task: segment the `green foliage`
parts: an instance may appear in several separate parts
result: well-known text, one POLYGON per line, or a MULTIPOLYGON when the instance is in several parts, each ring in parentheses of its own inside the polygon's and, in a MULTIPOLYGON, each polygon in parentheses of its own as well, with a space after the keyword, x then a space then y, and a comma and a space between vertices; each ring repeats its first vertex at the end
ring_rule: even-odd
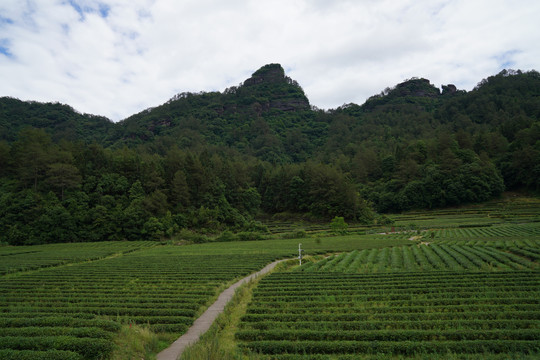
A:
POLYGON ((290 232, 281 234, 281 238, 286 239, 303 239, 307 237, 308 237, 308 233, 303 229, 297 229, 297 230, 290 232))
POLYGON ((327 111, 312 109, 301 87, 287 76, 280 64, 270 64, 261 68, 242 84, 219 93, 181 93, 164 104, 132 116, 117 124, 96 116, 82 115, 65 105, 24 102, 9 98, 0 98, 0 227, 0 243, 30 244, 65 241, 94 241, 170 237, 184 227, 210 233, 253 231, 253 219, 260 214, 290 213, 312 219, 327 221, 337 216, 347 220, 369 224, 383 222, 372 212, 397 212, 415 209, 432 209, 486 201, 498 197, 505 190, 526 188, 535 191, 540 190, 540 112, 537 95, 540 91, 540 75, 536 72, 506 71, 482 81, 472 92, 459 91, 452 85, 443 86, 442 93, 425 79, 410 79, 371 98, 362 105, 351 104, 327 111))
POLYGON ((165 233, 163 224, 156 218, 154 217, 150 217, 145 223, 141 232, 148 240, 159 240, 164 237, 165 233))
POLYGON ((301 165, 286 165, 272 171, 266 179, 261 183, 262 203, 262 208, 269 213, 289 212, 296 213, 308 212, 317 217, 329 219, 335 216, 339 216, 363 222, 368 222, 372 220, 373 214, 367 205, 360 197, 353 184, 344 174, 334 167, 327 165, 309 162, 301 165))
POLYGON ((331 220, 330 227, 333 233, 337 234, 338 235, 343 235, 347 233, 348 225, 345 221, 343 217, 340 217, 336 216, 331 220))
POLYGON ((155 245, 155 243, 139 241, 135 242, 122 242, 106 241, 108 242, 90 243, 64 244, 54 244, 12 247, 12 246, 0 247, 0 256, 2 256, 2 262, 0 265, 0 275, 43 268, 104 258, 116 254, 128 253, 140 249, 145 249, 155 245))
POLYGON ((183 229, 179 231, 179 233, 175 235, 174 239, 177 240, 191 242, 197 244, 206 243, 211 241, 212 240, 208 237, 199 233, 192 231, 184 229, 183 229))
POLYGON ((247 241, 262 240, 262 237, 260 233, 254 232, 241 232, 237 234, 237 237, 239 241, 247 241))
MULTIPOLYGON (((7 271, 20 273, 0 276, 0 290, 3 309, 0 321, 0 354, 2 358, 69 359, 108 359, 115 346, 127 346, 130 341, 138 342, 141 347, 156 351, 156 332, 183 333, 198 315, 226 284, 262 268, 277 256, 292 251, 266 247, 264 253, 252 251, 243 254, 227 243, 223 253, 212 251, 197 255, 189 252, 198 246, 156 246, 155 242, 110 242, 86 244, 57 244, 28 247, 12 247, 0 248, 1 266, 9 262, 17 267, 7 271), (41 266, 52 266, 41 271, 23 272, 41 266), (101 257, 102 261, 87 261, 101 257), (57 266, 66 263, 71 266, 57 266)), ((116 357, 126 359, 128 351, 116 357)))
POLYGON ((62 163, 54 163, 49 165, 49 169, 47 172, 47 177, 46 181, 52 186, 60 190, 61 198, 62 202, 64 199, 64 190, 76 188, 80 185, 82 179, 80 175, 79 176, 79 171, 74 165, 62 163))
POLYGON ((534 295, 538 290, 538 273, 529 271, 477 272, 457 272, 447 271, 370 274, 358 274, 330 273, 322 271, 309 273, 284 272, 271 274, 260 280, 235 335, 239 345, 246 353, 275 359, 376 358, 438 359, 447 358, 485 359, 514 357, 521 358, 537 353, 540 334, 537 317, 538 309, 534 295))
POLYGON ((17 137, 19 132, 26 127, 32 127, 46 130, 56 142, 62 139, 70 141, 82 141, 86 143, 98 142, 108 144, 115 140, 117 132, 118 126, 108 119, 100 116, 79 113, 69 106, 57 103, 24 102, 10 97, 2 97, 0 100, 0 140, 14 141, 17 137))
MULTIPOLYGON (((540 264, 534 261, 538 258, 533 254, 528 254, 533 260, 521 259, 515 253, 496 249, 485 249, 479 246, 470 247, 465 245, 439 245, 435 242, 427 245, 393 247, 391 252, 387 249, 372 249, 368 251, 356 252, 328 257, 318 262, 315 266, 309 264, 294 270, 306 272, 321 271, 351 273, 367 273, 395 271, 420 271, 440 270, 465 271, 469 270, 480 271, 496 271, 514 269, 521 270, 538 268, 540 264), (403 259, 412 259, 407 262, 403 259)), ((524 252, 517 247, 517 254, 521 254, 524 252)))
POLYGON ((226 230, 217 238, 217 241, 225 242, 234 241, 236 240, 236 236, 231 232, 232 231, 226 230))
POLYGON ((0 358, 7 360, 81 360, 85 358, 81 355, 75 352, 62 350, 46 350, 48 351, 22 350, 4 349, 0 351, 0 358))

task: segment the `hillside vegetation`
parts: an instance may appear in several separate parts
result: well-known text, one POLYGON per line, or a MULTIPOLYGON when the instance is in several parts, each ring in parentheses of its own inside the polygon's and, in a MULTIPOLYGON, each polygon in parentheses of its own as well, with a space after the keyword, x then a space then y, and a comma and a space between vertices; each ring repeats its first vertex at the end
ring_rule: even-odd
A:
POLYGON ((0 226, 4 229, 0 241, 12 244, 36 244, 53 242, 160 239, 190 228, 216 234, 225 231, 262 231, 265 227, 253 220, 262 215, 289 217, 293 214, 312 220, 328 221, 337 215, 348 221, 369 224, 385 222, 377 213, 436 208, 481 202, 498 197, 505 190, 540 190, 540 74, 535 71, 524 72, 507 70, 483 80, 469 93, 449 84, 440 90, 425 79, 413 78, 370 98, 363 105, 349 104, 333 110, 321 110, 312 106, 298 83, 286 76, 280 64, 269 64, 258 70, 244 83, 221 92, 181 93, 160 106, 143 111, 116 124, 102 117, 78 113, 67 105, 24 102, 10 98, 0 98, 0 226))

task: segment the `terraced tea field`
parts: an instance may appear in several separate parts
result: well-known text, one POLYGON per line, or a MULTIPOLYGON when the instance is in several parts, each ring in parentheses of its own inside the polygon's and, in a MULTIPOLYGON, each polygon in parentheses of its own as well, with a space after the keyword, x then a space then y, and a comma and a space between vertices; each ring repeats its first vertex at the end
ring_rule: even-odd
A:
POLYGON ((53 355, 62 359, 104 359, 114 348, 113 338, 123 324, 143 324, 155 331, 177 333, 183 333, 201 311, 225 284, 240 276, 249 274, 273 260, 274 256, 212 255, 182 255, 181 248, 159 247, 99 261, 89 262, 6 277, 0 279, 0 359, 16 358, 23 350, 31 359, 48 359, 53 355))
POLYGON ((470 270, 474 271, 485 270, 521 270, 528 269, 532 270, 540 268, 540 241, 528 240, 525 247, 512 246, 504 250, 495 247, 483 246, 453 245, 440 244, 435 243, 427 245, 403 246, 379 249, 368 249, 330 256, 321 261, 308 263, 293 270, 307 272, 320 271, 354 273, 364 273, 394 271, 447 270, 470 270))
POLYGON ((241 347, 259 355, 260 359, 350 359, 406 357, 427 359, 448 357, 461 358, 473 354, 478 359, 495 358, 500 354, 505 354, 506 358, 518 358, 533 353, 538 355, 540 348, 540 272, 526 270, 522 271, 480 272, 461 272, 443 271, 399 273, 351 274, 318 272, 308 273, 275 273, 261 280, 236 335, 241 347))
POLYGON ((507 194, 504 198, 495 200, 491 202, 463 207, 455 208, 442 209, 430 211, 413 211, 402 214, 391 216, 395 221, 395 228, 406 228, 413 224, 418 228, 447 228, 493 226, 501 225, 506 226, 510 223, 517 224, 540 221, 540 198, 525 198, 515 194, 507 194))
MULTIPOLYGON (((540 225, 530 207, 517 208, 515 215, 528 222, 482 221, 496 209, 465 214, 461 209, 450 212, 441 222, 432 214, 417 215, 425 224, 448 223, 452 226, 383 234, 355 230, 347 236, 314 236, 297 240, 286 239, 198 244, 178 246, 147 242, 117 242, 11 247, 0 247, 0 359, 98 359, 151 358, 168 344, 142 343, 143 351, 134 356, 123 353, 120 337, 143 329, 165 341, 182 334, 227 285, 279 258, 296 258, 299 241, 307 256, 302 266, 293 265, 262 278, 254 288, 246 313, 224 323, 234 327, 229 337, 231 358, 274 359, 540 359, 540 225), (462 227, 454 221, 473 216, 462 227)), ((400 217, 403 223, 416 215, 408 214, 400 217)), ((223 340, 217 335, 213 345, 223 340)))
POLYGON ((148 241, 126 242, 110 241, 112 242, 88 243, 50 244, 46 245, 22 246, 15 247, 11 246, 7 247, 0 247, 0 275, 5 274, 42 268, 56 266, 90 260, 95 260, 116 254, 124 254, 144 248, 153 246, 157 243, 148 241))
MULTIPOLYGON (((106 359, 116 348, 115 341, 122 326, 137 324, 157 333, 180 335, 228 284, 241 277, 256 271, 277 258, 294 256, 298 244, 294 240, 270 240, 263 242, 216 243, 182 246, 167 245, 163 246, 148 242, 127 242, 83 244, 60 244, 31 247, 0 247, 4 275, 0 277, 0 359, 106 359)), ((407 243, 380 238, 341 237, 329 239, 307 239, 306 245, 313 253, 331 251, 348 251, 357 248, 382 247, 407 243)))
POLYGON ((466 239, 468 240, 473 239, 488 239, 492 238, 507 239, 526 239, 530 237, 540 236, 540 226, 539 228, 535 222, 530 224, 521 224, 519 225, 513 224, 492 226, 488 227, 471 227, 457 228, 437 230, 435 232, 435 238, 451 239, 455 240, 466 239))
MULTIPOLYGON (((482 227, 476 228, 441 230, 433 238, 424 232, 412 245, 360 250, 336 254, 292 268, 285 272, 271 274, 260 281, 235 334, 239 351, 258 359, 540 359, 540 249, 539 224, 510 225, 496 229, 482 227), (472 240, 474 236, 485 240, 472 240)), ((380 235, 397 239, 411 234, 380 235)))

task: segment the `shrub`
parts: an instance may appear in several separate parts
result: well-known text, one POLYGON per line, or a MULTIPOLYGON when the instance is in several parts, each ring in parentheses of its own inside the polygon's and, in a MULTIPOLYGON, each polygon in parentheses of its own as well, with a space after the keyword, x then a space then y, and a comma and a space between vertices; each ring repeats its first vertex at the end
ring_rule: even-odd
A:
POLYGON ((330 226, 332 230, 332 232, 336 234, 343 235, 347 233, 348 225, 345 221, 343 217, 341 217, 335 216, 331 221, 330 226))
POLYGON ((258 240, 262 240, 263 238, 261 234, 256 232, 241 232, 237 234, 237 237, 239 241, 247 241, 258 240))

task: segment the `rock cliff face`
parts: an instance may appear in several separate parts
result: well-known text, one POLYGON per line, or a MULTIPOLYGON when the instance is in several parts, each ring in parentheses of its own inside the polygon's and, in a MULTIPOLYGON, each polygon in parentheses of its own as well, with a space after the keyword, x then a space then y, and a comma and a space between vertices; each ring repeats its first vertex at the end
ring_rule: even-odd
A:
POLYGON ((418 103, 422 103, 425 98, 438 98, 441 94, 440 90, 430 83, 429 80, 421 78, 412 78, 401 83, 392 88, 387 88, 380 94, 370 97, 362 107, 365 110, 373 110, 374 108, 388 104, 418 103))
POLYGON ((442 85, 442 94, 444 95, 449 94, 453 94, 457 92, 457 90, 456 86, 452 84, 447 84, 449 85, 442 85))
POLYGON ((262 67, 254 73, 252 75, 249 79, 245 80, 243 86, 251 86, 263 84, 281 83, 285 83, 287 82, 284 70, 280 64, 269 64, 262 67))
POLYGON ((259 111, 268 111, 272 110, 289 111, 308 110, 310 106, 309 102, 302 89, 297 82, 286 76, 284 70, 280 64, 270 64, 264 66, 258 70, 248 79, 241 85, 239 93, 243 95, 253 96, 257 99, 253 106, 259 111))
POLYGON ((412 79, 399 84, 398 84, 394 90, 393 89, 394 94, 393 95, 397 97, 413 96, 418 97, 436 97, 440 95, 440 90, 430 84, 429 80, 425 79, 412 79))

